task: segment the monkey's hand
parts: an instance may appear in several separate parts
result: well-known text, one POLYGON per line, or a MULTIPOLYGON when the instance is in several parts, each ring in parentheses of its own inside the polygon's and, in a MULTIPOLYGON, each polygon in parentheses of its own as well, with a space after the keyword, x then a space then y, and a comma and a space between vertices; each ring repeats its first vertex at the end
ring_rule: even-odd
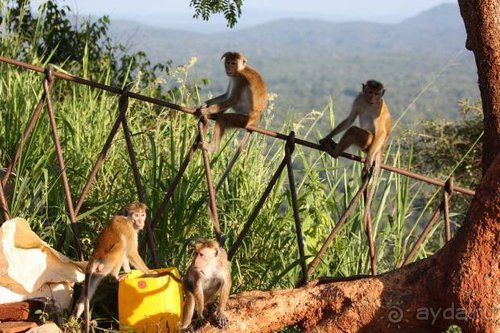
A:
POLYGON ((160 274, 156 271, 152 270, 148 270, 147 272, 143 272, 143 277, 147 278, 148 277, 155 277, 159 275, 160 274))
POLYGON ((216 312, 214 315, 214 320, 216 324, 219 328, 223 328, 229 324, 229 320, 225 314, 221 312, 216 312))
POLYGON ((202 104, 201 106, 196 109, 196 115, 200 116, 204 116, 209 115, 209 108, 207 104, 202 104))
POLYGON ((129 273, 127 272, 120 274, 114 278, 117 280, 115 281, 119 282, 123 280, 127 277, 129 273))

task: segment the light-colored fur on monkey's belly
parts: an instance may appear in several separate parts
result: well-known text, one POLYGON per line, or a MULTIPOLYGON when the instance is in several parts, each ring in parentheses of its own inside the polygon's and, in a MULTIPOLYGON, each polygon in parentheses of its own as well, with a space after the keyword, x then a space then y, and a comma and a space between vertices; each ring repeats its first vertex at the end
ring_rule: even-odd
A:
POLYGON ((251 96, 250 89, 247 87, 241 92, 240 97, 238 102, 233 108, 234 111, 239 114, 248 115, 250 114, 250 110, 252 106, 251 102, 251 96))

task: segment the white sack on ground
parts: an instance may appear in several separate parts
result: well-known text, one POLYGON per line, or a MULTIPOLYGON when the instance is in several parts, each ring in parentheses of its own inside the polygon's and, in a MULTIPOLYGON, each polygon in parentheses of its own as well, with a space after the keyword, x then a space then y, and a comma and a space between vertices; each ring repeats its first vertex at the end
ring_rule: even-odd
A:
POLYGON ((54 300, 56 306, 62 309, 68 308, 71 302, 73 290, 73 284, 84 280, 84 270, 86 262, 73 261, 55 250, 37 236, 31 229, 27 221, 21 218, 16 218, 5 222, 0 228, 0 303, 6 303, 19 301, 37 297, 47 297, 54 300))

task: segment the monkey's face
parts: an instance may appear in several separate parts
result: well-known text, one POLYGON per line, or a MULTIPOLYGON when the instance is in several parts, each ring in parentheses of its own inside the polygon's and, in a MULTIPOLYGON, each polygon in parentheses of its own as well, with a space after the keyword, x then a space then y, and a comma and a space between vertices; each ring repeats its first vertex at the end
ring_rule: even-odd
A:
POLYGON ((146 217, 146 213, 143 209, 139 211, 135 211, 129 212, 128 217, 131 222, 133 227, 137 230, 141 230, 144 228, 145 224, 146 217))
POLYGON ((198 250, 195 249, 194 255, 193 266, 195 268, 198 270, 202 270, 206 267, 213 261, 216 259, 218 253, 217 249, 213 248, 205 247, 198 250))
POLYGON ((227 76, 232 77, 236 76, 238 72, 244 69, 246 64, 246 60, 243 58, 237 57, 239 56, 226 56, 225 63, 225 71, 227 75, 227 76))
POLYGON ((234 58, 229 58, 228 56, 225 61, 225 69, 227 76, 232 77, 236 75, 237 74, 239 65, 238 64, 238 60, 234 58))
POLYGON ((384 93, 384 90, 369 88, 371 87, 365 87, 363 90, 363 95, 365 99, 368 104, 375 104, 379 103, 384 93))

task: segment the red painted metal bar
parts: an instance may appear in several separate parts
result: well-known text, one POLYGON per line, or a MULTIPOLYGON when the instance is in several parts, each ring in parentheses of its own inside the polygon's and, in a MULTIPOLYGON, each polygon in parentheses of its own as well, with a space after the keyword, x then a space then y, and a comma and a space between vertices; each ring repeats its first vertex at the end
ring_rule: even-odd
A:
MULTIPOLYGON (((364 225, 369 247, 370 262, 371 270, 372 275, 376 275, 377 271, 376 246, 373 238, 372 221, 370 209, 371 209, 371 200, 368 200, 368 196, 367 193, 368 189, 365 189, 364 193, 365 211, 365 215, 364 213, 365 218, 364 225)), ((375 184, 370 185, 375 187, 375 184)))
POLYGON ((451 229, 449 211, 449 199, 450 201, 453 194, 453 177, 452 177, 446 181, 446 185, 445 188, 443 201, 444 207, 445 232, 445 236, 447 241, 451 240, 451 229))
POLYGON ((59 139, 55 117, 55 115, 50 96, 49 85, 48 81, 53 80, 51 67, 47 68, 47 76, 43 83, 44 91, 47 97, 46 100, 50 123, 52 130, 52 135, 56 150, 57 158, 60 168, 64 192, 65 194, 67 207, 69 214, 76 248, 80 261, 84 260, 82 248, 80 242, 78 229, 76 223, 76 215, 74 210, 72 198, 63 157, 61 145, 59 139))
MULTIPOLYGON (((0 182, 0 202, 2 214, 3 216, 5 221, 9 220, 10 218, 9 210, 8 209, 8 205, 5 196, 4 190, 2 185, 0 182)), ((3 223, 3 220, 0 224, 0 227, 3 223)))
POLYGON ((352 211, 357 205, 362 195, 366 189, 370 180, 370 177, 366 176, 361 186, 351 201, 336 225, 335 225, 327 239, 312 262, 309 264, 307 272, 309 276, 314 270, 330 245, 337 233, 345 222, 352 211))
MULTIPOLYGON (((369 172, 365 172, 364 177, 368 178, 368 185, 364 191, 363 196, 365 205, 364 210, 364 224, 365 232, 367 237, 369 248, 370 261, 371 271, 372 275, 377 275, 377 270, 376 245, 374 240, 372 226, 371 207, 373 198, 377 184, 376 183, 378 179, 379 172, 377 172, 378 175, 374 177, 374 170, 376 170, 376 166, 372 166, 369 172)), ((375 163, 380 163, 380 158, 377 158, 375 163)))
MULTIPOLYGON (((210 163, 208 153, 205 149, 201 149, 203 158, 208 191, 209 195, 209 211, 211 220, 213 224, 214 229, 217 241, 221 243, 222 241, 222 235, 217 211, 215 189, 213 183, 211 172, 210 163)), ((200 145, 203 145, 204 139, 203 134, 206 130, 207 126, 207 119, 204 115, 198 124, 199 129, 199 133, 200 145)))
POLYGON ((301 269, 302 274, 300 279, 298 283, 300 285, 305 285, 308 280, 307 268, 305 254, 304 243, 302 229, 298 207, 297 195, 294 177, 293 167, 292 160, 291 156, 295 148, 294 145, 295 134, 293 130, 289 136, 289 140, 285 145, 285 157, 290 189, 294 219, 298 245, 300 259, 301 269))
MULTIPOLYGON (((133 172, 134 180, 136 187, 140 203, 141 202, 146 204, 147 200, 143 188, 140 177, 140 173, 137 164, 136 156, 132 141, 130 131, 127 122, 126 117, 123 117, 121 121, 125 139, 128 152, 130 158, 131 166, 133 172)), ((147 214, 145 225, 146 237, 148 246, 152 259, 154 267, 159 267, 159 263, 157 249, 155 242, 154 235, 153 231, 151 227, 151 219, 147 214)), ((128 91, 125 91, 123 95, 120 98, 120 109, 124 108, 128 110, 128 91), (122 106, 122 104, 126 104, 126 106, 122 106)))

